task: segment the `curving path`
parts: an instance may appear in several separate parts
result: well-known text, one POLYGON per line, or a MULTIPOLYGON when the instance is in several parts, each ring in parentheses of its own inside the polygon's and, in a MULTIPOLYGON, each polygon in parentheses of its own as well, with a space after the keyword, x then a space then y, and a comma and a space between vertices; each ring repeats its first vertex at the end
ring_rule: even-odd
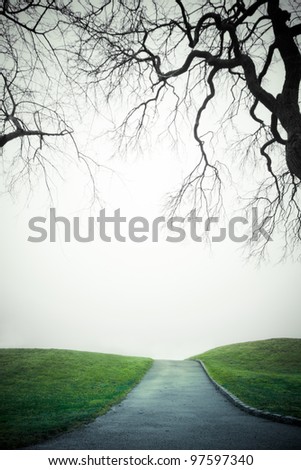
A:
POLYGON ((80 428, 30 448, 35 449, 174 449, 209 450, 238 449, 301 449, 301 427, 274 422, 250 415, 237 408, 216 390, 198 363, 191 361, 160 361, 155 362, 138 386, 133 389, 125 400, 91 423, 80 428))

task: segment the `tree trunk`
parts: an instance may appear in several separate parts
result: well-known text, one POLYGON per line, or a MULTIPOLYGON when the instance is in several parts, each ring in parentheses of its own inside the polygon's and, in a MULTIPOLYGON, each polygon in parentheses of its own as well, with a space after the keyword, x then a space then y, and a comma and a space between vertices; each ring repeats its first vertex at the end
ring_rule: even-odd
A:
POLYGON ((301 127, 299 132, 295 132, 288 136, 288 140, 286 146, 286 160, 288 168, 290 172, 301 180, 301 127))
POLYGON ((298 102, 292 103, 291 101, 287 101, 283 96, 278 97, 278 114, 280 118, 280 122, 287 133, 287 140, 285 148, 286 150, 286 160, 287 166, 290 172, 301 180, 301 116, 299 109, 298 102))
POLYGON ((275 44, 278 49, 283 61, 285 69, 285 78, 283 88, 281 94, 277 96, 278 107, 276 114, 287 134, 286 153, 286 160, 289 171, 301 180, 301 118, 299 106, 299 89, 301 78, 301 55, 291 30, 286 23, 290 20, 290 14, 286 11, 281 9, 279 0, 268 0, 268 13, 271 17, 275 38, 275 44))

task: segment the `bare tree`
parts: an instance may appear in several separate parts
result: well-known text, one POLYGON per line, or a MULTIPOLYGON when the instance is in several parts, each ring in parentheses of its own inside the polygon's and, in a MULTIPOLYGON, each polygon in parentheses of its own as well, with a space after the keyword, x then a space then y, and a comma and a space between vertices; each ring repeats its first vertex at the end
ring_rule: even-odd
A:
POLYGON ((85 72, 90 84, 100 86, 108 100, 121 91, 128 96, 129 109, 118 129, 121 137, 128 144, 142 135, 143 131, 148 131, 153 116, 168 97, 173 96, 173 104, 166 116, 166 132, 185 114, 193 117, 192 134, 200 149, 200 161, 184 181, 182 187, 173 200, 173 209, 177 209, 191 189, 200 206, 217 210, 221 206, 222 164, 214 158, 208 147, 210 136, 202 134, 202 119, 209 107, 222 91, 228 101, 227 109, 221 116, 221 129, 235 119, 239 123, 239 115, 247 110, 250 119, 254 124, 247 136, 238 135, 241 163, 253 156, 254 166, 264 158, 266 173, 249 203, 260 205, 264 221, 269 218, 269 230, 271 235, 277 227, 284 230, 285 246, 293 247, 301 238, 300 186, 301 172, 301 118, 299 104, 299 92, 301 76, 301 59, 299 43, 301 32, 300 14, 301 7, 298 1, 260 0, 209 0, 201 2, 189 0, 146 0, 107 1, 98 8, 89 1, 78 15, 71 8, 66 10, 67 19, 77 26, 80 32, 79 41, 80 46, 77 57, 79 69, 85 72), (281 77, 281 88, 274 93, 271 81, 276 71, 281 77))
MULTIPOLYGON (((53 77, 49 77, 49 60, 58 64, 62 71, 56 82, 64 78, 64 84, 81 83, 87 97, 90 90, 96 90, 98 99, 116 103, 121 97, 126 98, 128 109, 122 121, 114 130, 121 144, 129 145, 139 139, 150 127, 160 109, 166 112, 166 131, 176 141, 179 137, 179 123, 184 116, 191 121, 191 133, 199 147, 200 155, 199 161, 183 181, 183 185, 172 200, 172 210, 176 210, 188 194, 193 194, 201 209, 218 211, 222 206, 222 190, 225 166, 215 156, 210 147, 212 136, 202 130, 208 111, 214 102, 218 105, 222 93, 227 104, 220 117, 221 134, 229 124, 239 127, 241 115, 247 111, 250 119, 250 130, 247 135, 238 133, 238 147, 230 147, 242 165, 247 162, 259 167, 261 178, 253 196, 244 195, 251 205, 257 204, 261 209, 264 222, 269 217, 269 233, 282 229, 286 247, 294 248, 301 238, 300 184, 301 176, 301 118, 299 104, 299 92, 301 76, 301 60, 299 38, 301 34, 301 7, 298 0, 205 0, 201 2, 190 0, 92 0, 82 1, 46 0, 3 2, 1 18, 6 25, 4 49, 9 57, 11 66, 2 73, 3 86, 2 113, 4 132, 1 142, 3 146, 9 139, 39 136, 33 156, 47 139, 72 133, 58 107, 58 102, 50 102, 47 87, 43 94, 37 92, 29 68, 17 52, 18 40, 29 51, 31 59, 30 70, 37 71, 53 83, 53 77), (276 90, 272 89, 275 73, 281 74, 281 86, 276 90), (29 107, 28 93, 43 98, 39 103, 32 99, 29 107), (56 128, 51 127, 51 122, 56 122, 56 128), (266 170, 262 173, 262 160, 266 170)), ((228 164, 230 175, 233 168, 228 164)))
POLYGON ((1 28, 0 47, 0 120, 1 130, 0 139, 2 175, 6 189, 13 191, 18 184, 29 183, 30 188, 36 184, 36 179, 43 178, 51 196, 53 174, 61 175, 62 160, 71 159, 82 162, 88 170, 94 190, 94 171, 97 164, 93 159, 86 156, 79 149, 73 127, 75 116, 80 115, 79 108, 78 95, 87 97, 79 81, 75 80, 69 69, 69 60, 74 52, 75 27, 64 21, 64 10, 72 3, 54 0, 3 0, 0 7, 0 24, 1 28))

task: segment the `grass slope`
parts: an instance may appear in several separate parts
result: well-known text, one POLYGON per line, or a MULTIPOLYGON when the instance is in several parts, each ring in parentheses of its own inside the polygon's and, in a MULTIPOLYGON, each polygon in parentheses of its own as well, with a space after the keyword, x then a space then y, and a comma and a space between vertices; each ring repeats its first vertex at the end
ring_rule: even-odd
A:
POLYGON ((217 348, 195 357, 202 360, 211 376, 220 384, 250 406, 267 411, 301 418, 301 339, 271 339, 230 345, 217 348))
POLYGON ((64 350, 22 349, 0 349, 0 448, 5 449, 19 448, 38 441, 87 421, 106 411, 110 407, 121 400, 141 379, 152 363, 150 359, 84 352, 64 350))

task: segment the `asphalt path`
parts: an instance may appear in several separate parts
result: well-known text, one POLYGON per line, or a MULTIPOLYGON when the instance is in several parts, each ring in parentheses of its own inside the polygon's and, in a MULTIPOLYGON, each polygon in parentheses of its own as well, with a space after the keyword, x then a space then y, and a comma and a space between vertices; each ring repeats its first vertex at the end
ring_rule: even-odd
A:
POLYGON ((35 449, 126 449, 130 450, 139 449, 161 450, 182 449, 198 450, 285 449, 301 449, 301 427, 275 422, 250 415, 236 407, 223 396, 213 385, 197 362, 189 361, 161 361, 156 361, 141 381, 119 405, 115 406, 108 412, 91 423, 30 448, 35 449))

